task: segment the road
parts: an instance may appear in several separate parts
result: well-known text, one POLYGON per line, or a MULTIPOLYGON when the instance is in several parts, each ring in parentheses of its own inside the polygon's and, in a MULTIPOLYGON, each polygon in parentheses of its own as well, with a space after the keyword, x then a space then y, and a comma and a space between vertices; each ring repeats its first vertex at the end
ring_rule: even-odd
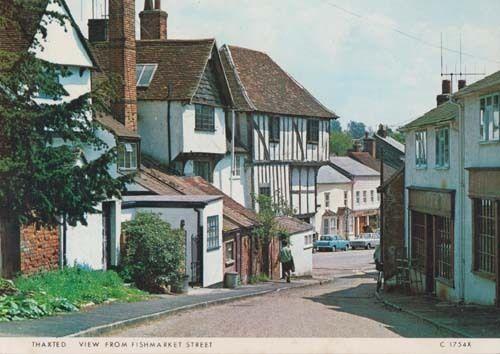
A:
POLYGON ((375 275, 372 250, 355 251, 314 254, 314 276, 336 278, 332 283, 306 288, 284 291, 199 310, 189 311, 143 325, 110 333, 109 336, 130 337, 314 337, 374 337, 378 338, 409 337, 453 337, 450 333, 439 330, 433 326, 406 314, 387 308, 374 297, 375 275))

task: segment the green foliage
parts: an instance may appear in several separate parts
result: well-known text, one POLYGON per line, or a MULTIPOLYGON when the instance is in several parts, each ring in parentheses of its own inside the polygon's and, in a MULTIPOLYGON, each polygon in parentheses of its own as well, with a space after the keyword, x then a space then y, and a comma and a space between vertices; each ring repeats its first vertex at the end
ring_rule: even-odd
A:
POLYGON ((249 279, 249 283, 251 284, 255 284, 261 282, 266 282, 270 280, 269 276, 265 275, 267 274, 260 273, 262 274, 254 275, 250 276, 249 279))
POLYGON ((406 138, 405 134, 399 131, 395 131, 390 128, 388 128, 387 131, 388 135, 397 141, 403 144, 405 144, 405 140, 406 138))
POLYGON ((133 301, 141 299, 144 294, 137 289, 125 287, 123 281, 115 271, 96 271, 75 267, 55 271, 45 272, 26 277, 24 276, 17 278, 14 282, 18 289, 24 293, 32 293, 34 298, 40 301, 46 298, 51 298, 55 299, 62 298, 67 300, 76 306, 91 302, 97 304, 102 303, 110 299, 114 299, 126 301, 133 301))
POLYGON ((62 312, 78 311, 79 306, 91 302, 97 304, 113 299, 125 301, 136 301, 144 298, 145 294, 136 289, 126 287, 116 272, 110 271, 106 272, 86 270, 79 268, 67 268, 63 270, 41 273, 31 276, 22 276, 15 279, 14 284, 2 279, 0 284, 4 284, 10 289, 8 294, 0 295, 0 321, 7 321, 27 319, 34 319, 62 312))
POLYGON ((366 125, 362 122, 350 121, 348 124, 348 128, 347 130, 351 136, 355 139, 358 139, 363 138, 366 130, 366 125))
MULTIPOLYGON (((0 210, 8 211, 10 217, 21 223, 37 223, 41 225, 56 225, 62 215, 71 226, 79 222, 86 224, 85 214, 97 212, 96 207, 100 202, 113 196, 119 196, 124 189, 127 178, 113 179, 108 172, 108 167, 116 157, 115 151, 107 146, 96 134, 98 127, 91 117, 97 111, 106 111, 111 89, 106 82, 92 92, 70 100, 66 91, 59 81, 59 77, 68 77, 72 73, 65 67, 49 63, 39 59, 27 48, 20 52, 0 52, 0 210), (83 153, 84 149, 103 152, 98 159, 89 161, 83 153), (42 92, 44 97, 51 97, 55 104, 39 99, 42 92)), ((0 7, 1 24, 16 28, 27 35, 39 31, 45 36, 48 22, 55 21, 62 25, 66 17, 56 13, 47 13, 48 21, 42 21, 34 30, 28 18, 18 15, 26 13, 37 18, 44 10, 43 1, 37 0, 30 1, 16 0, 11 3, 7 2, 0 7)), ((33 45, 38 48, 43 47, 43 40, 33 45)))
POLYGON ((333 120, 332 119, 330 128, 331 126, 330 132, 341 132, 342 130, 341 124, 340 124, 339 120, 333 120))
POLYGON ((169 223, 162 221, 157 214, 149 213, 138 213, 134 220, 122 224, 122 229, 126 237, 126 245, 121 266, 121 273, 125 278, 135 282, 138 287, 153 292, 162 292, 167 284, 175 287, 180 285, 185 274, 185 240, 184 231, 177 229, 172 229, 169 223))
POLYGON ((353 144, 353 140, 351 135, 347 132, 332 132, 330 135, 330 152, 336 156, 346 156, 348 149, 352 148, 353 144))

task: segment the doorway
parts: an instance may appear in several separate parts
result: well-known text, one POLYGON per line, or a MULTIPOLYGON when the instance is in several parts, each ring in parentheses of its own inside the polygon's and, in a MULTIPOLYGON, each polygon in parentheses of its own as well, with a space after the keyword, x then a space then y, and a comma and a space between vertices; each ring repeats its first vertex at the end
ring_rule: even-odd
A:
POLYGON ((103 270, 108 270, 112 265, 111 255, 112 237, 112 219, 113 211, 115 206, 115 202, 104 202, 102 205, 102 215, 103 237, 103 248, 102 246, 103 253, 102 262, 103 266, 103 270))
POLYGON ((425 275, 426 283, 426 293, 432 294, 435 290, 435 244, 434 219, 432 215, 426 214, 426 271, 425 275))

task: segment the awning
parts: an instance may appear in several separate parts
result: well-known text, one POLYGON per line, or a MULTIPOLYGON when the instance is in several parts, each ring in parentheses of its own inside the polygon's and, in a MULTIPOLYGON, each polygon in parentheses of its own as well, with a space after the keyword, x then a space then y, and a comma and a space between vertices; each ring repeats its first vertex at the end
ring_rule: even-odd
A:
POLYGON ((469 172, 469 196, 473 198, 492 198, 496 199, 500 198, 500 167, 493 167, 491 168, 466 168, 469 172))
POLYGON ((452 218, 454 217, 455 191, 456 190, 419 187, 409 186, 409 208, 414 211, 434 215, 452 218))

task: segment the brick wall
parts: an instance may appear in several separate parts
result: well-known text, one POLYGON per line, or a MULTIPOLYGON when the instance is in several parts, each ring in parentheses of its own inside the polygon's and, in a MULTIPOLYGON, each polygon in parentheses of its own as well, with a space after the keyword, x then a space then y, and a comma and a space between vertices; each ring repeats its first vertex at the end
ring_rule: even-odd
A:
POLYGON ((112 103, 112 110, 114 118, 120 121, 128 128, 133 131, 137 131, 137 102, 136 79, 136 53, 135 30, 135 0, 113 0, 109 2, 109 12, 110 16, 109 21, 110 58, 109 63, 111 71, 116 77, 120 81, 116 88, 116 98, 112 103))
POLYGON ((384 275, 385 281, 396 275, 396 263, 395 265, 396 250, 404 247, 404 172, 401 172, 391 180, 386 187, 382 196, 382 208, 383 212, 382 219, 382 232, 383 253, 384 275))
POLYGON ((140 32, 141 40, 165 40, 167 37, 167 23, 168 15, 166 12, 158 10, 152 10, 148 11, 143 11, 139 14, 140 20, 140 32))
POLYGON ((44 270, 48 270, 57 269, 59 265, 59 231, 58 227, 50 228, 38 228, 33 225, 21 227, 20 240, 20 263, 21 261, 20 269, 22 273, 29 274, 44 270))

